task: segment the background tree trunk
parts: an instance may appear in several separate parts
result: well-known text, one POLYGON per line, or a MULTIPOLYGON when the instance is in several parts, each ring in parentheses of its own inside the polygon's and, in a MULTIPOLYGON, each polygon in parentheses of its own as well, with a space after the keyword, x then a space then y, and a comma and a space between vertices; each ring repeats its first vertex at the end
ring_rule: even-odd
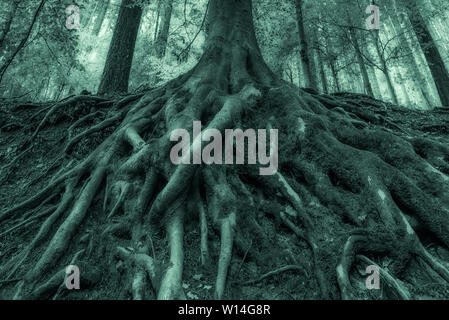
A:
POLYGON ((327 76, 324 64, 322 60, 321 54, 319 50, 317 50, 318 58, 319 61, 320 75, 322 86, 323 92, 327 94, 329 93, 327 76))
POLYGON ((92 31, 92 34, 98 36, 101 30, 105 17, 109 7, 110 3, 111 0, 101 0, 100 7, 98 11, 97 10, 97 15, 95 19, 94 27, 92 31))
POLYGON ((367 71, 367 67, 364 61, 359 42, 357 35, 353 27, 349 28, 350 37, 354 47, 355 53, 359 67, 360 67, 361 75, 362 76, 365 93, 369 95, 370 96, 374 96, 374 95, 367 71))
POLYGON ((166 49, 167 45, 168 37, 171 21, 172 12, 173 6, 173 0, 165 0, 161 5, 161 9, 162 11, 160 24, 155 42, 154 46, 155 54, 159 59, 165 56, 166 49))
POLYGON ((313 55, 309 47, 309 45, 305 30, 303 8, 303 0, 296 0, 295 4, 296 8, 296 12, 298 28, 300 47, 300 56, 303 67, 302 69, 305 80, 305 85, 310 88, 316 90, 318 89, 316 68, 315 68, 313 55))
POLYGON ((428 84, 427 79, 423 75, 419 67, 416 62, 413 50, 410 45, 403 29, 403 25, 398 14, 398 10, 394 1, 395 13, 390 19, 393 29, 398 36, 404 50, 406 51, 404 57, 407 66, 408 66, 407 70, 411 73, 411 79, 417 89, 418 87, 423 100, 427 105, 430 109, 433 106, 429 103, 428 84))
POLYGON ((381 92, 379 84, 375 70, 372 66, 367 66, 367 70, 370 80, 371 85, 373 90, 374 96, 376 98, 382 98, 382 92, 381 92))
POLYGON ((133 0, 123 0, 121 5, 106 61, 100 85, 98 91, 99 94, 125 93, 128 91, 129 79, 131 69, 135 46, 139 28, 143 10, 140 6, 134 4, 133 0))
POLYGON ((416 35, 419 43, 423 51, 436 85, 441 101, 444 106, 449 106, 449 73, 431 35, 427 25, 415 1, 413 5, 409 5, 408 8, 409 18, 416 35))
POLYGON ((328 87, 328 83, 325 66, 322 55, 321 47, 320 43, 321 35, 315 28, 313 31, 314 43, 313 47, 317 57, 318 61, 319 74, 323 92, 327 94, 329 91, 328 87))

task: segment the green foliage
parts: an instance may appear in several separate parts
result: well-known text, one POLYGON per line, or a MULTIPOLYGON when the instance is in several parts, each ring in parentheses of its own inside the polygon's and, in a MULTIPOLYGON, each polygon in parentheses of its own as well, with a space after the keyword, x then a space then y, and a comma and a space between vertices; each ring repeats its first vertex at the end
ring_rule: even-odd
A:
MULTIPOLYGON (((409 22, 400 18, 413 1, 396 0, 392 1, 381 0, 373 2, 381 9, 381 30, 369 31, 365 29, 366 7, 373 1, 365 0, 333 0, 321 1, 303 0, 304 22, 307 40, 312 51, 316 72, 321 68, 324 78, 320 79, 320 89, 324 90, 324 80, 330 92, 347 91, 364 93, 364 89, 349 29, 356 30, 357 41, 362 49, 363 62, 370 72, 370 79, 377 99, 391 100, 385 77, 389 75, 400 103, 409 107, 426 108, 441 104, 422 49, 418 44, 415 33, 409 22)), ((13 61, 0 85, 0 95, 4 97, 20 96, 27 93, 30 100, 52 100, 85 90, 96 92, 103 69, 121 0, 111 0, 98 36, 91 33, 100 14, 101 1, 85 0, 48 0, 25 46, 13 61), (81 13, 81 29, 69 31, 65 26, 67 5, 78 5, 81 13)), ((205 16, 208 0, 174 0, 172 16, 165 57, 158 59, 154 53, 154 43, 160 18, 159 11, 164 0, 137 0, 133 3, 145 9, 137 41, 129 86, 131 91, 145 87, 153 87, 174 78, 192 68, 201 56, 206 37, 205 16)), ((299 58, 301 46, 297 27, 296 0, 254 0, 253 5, 257 38, 265 59, 273 71, 288 81, 299 86, 305 86, 303 66, 299 58)), ((449 4, 443 0, 416 0, 445 63, 449 68, 449 38, 448 33, 449 4)), ((21 40, 36 8, 36 1, 25 0, 20 2, 9 32, 0 48, 2 64, 21 40)), ((13 7, 13 2, 4 0, 5 4, 0 7, 0 20, 4 26, 13 7)))

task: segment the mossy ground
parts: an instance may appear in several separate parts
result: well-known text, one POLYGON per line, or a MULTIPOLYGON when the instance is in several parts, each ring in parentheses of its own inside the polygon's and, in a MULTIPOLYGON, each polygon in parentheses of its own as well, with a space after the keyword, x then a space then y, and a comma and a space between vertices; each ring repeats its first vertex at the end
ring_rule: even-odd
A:
MULTIPOLYGON (((301 241, 277 219, 265 219, 276 207, 255 208, 241 201, 237 206, 241 212, 257 211, 255 215, 249 214, 238 224, 236 244, 230 267, 228 285, 224 298, 241 299, 318 299, 320 295, 312 264, 312 257, 305 243, 301 241), (262 275, 286 265, 297 265, 304 268, 300 271, 290 271, 278 274, 251 285, 241 285, 246 281, 256 279, 262 275)), ((130 237, 125 234, 118 237, 100 236, 109 223, 102 209, 102 195, 98 194, 78 234, 71 241, 68 251, 75 251, 78 243, 87 242, 92 251, 88 260, 80 262, 82 276, 85 269, 89 279, 89 286, 79 291, 63 291, 57 299, 130 299, 130 276, 121 262, 114 258, 114 248, 132 246, 130 237), (109 241, 108 246, 97 244, 103 241, 109 241)), ((67 130, 75 119, 92 111, 89 104, 80 103, 51 119, 32 143, 32 148, 17 163, 0 185, 0 211, 10 208, 43 189, 62 165, 68 163, 69 159, 61 157, 66 142, 67 130)), ((185 224, 185 261, 182 285, 189 299, 208 299, 212 297, 219 249, 218 245, 220 236, 218 230, 210 230, 211 264, 201 267, 198 222, 194 218, 185 224)), ((385 124, 385 130, 397 134, 430 137, 447 143, 449 136, 449 110, 417 111, 386 105, 383 111, 373 106, 368 111, 374 115, 380 113, 390 121, 385 124)), ((41 119, 33 116, 48 105, 19 107, 25 103, 4 101, 0 115, 0 164, 7 164, 21 151, 41 119)), ((344 214, 339 218, 329 213, 338 209, 309 201, 309 212, 319 227, 315 231, 322 235, 325 245, 322 252, 323 272, 332 276, 340 258, 340 253, 350 231, 344 214)), ((449 298, 449 287, 438 283, 435 275, 421 273, 416 261, 411 261, 406 273, 402 277, 413 296, 418 299, 449 298)), ((7 261, 29 243, 39 228, 39 224, 31 223, 0 238, 0 266, 7 261)), ((81 159, 95 149, 114 128, 85 137, 75 148, 71 156, 81 159)), ((168 262, 167 240, 162 232, 153 238, 154 254, 159 262, 158 268, 163 269, 168 262)), ((434 238, 421 234, 420 238, 431 253, 445 261, 449 261, 449 251, 441 245, 434 243, 434 238)), ((42 246, 32 252, 30 258, 17 272, 24 274, 46 249, 42 246)), ((289 175, 289 164, 296 159, 293 153, 286 152, 280 156, 280 169, 289 175)), ((0 285, 0 298, 11 297, 15 284, 14 280, 0 285)), ((366 298, 395 298, 387 286, 380 291, 367 293, 366 298)), ((288 131, 288 119, 277 123, 285 142, 292 137, 288 131)), ((77 132, 82 132, 102 117, 77 127, 77 132)), ((362 287, 365 278, 354 273, 353 282, 362 287)), ((331 284, 331 297, 337 298, 339 294, 336 282, 331 284)), ((2 222, 0 226, 0 235, 11 226, 13 222, 2 222)), ((253 125, 264 120, 263 109, 259 116, 251 121, 253 125)), ((70 264, 70 256, 64 256, 58 265, 70 264)), ((379 258, 378 264, 388 266, 388 258, 379 258)), ((284 144, 284 150, 296 148, 293 142, 284 144)), ((256 189, 248 191, 256 195, 262 191, 256 189)), ((281 202, 277 204, 285 209, 289 204, 281 202)), ((146 298, 152 298, 153 293, 148 290, 146 298)), ((265 197, 270 196, 270 190, 264 190, 265 197)), ((48 277, 58 270, 56 265, 48 277)), ((290 182, 300 184, 299 178, 290 182)), ((99 110, 107 113, 107 106, 99 110)), ((48 298, 55 297, 50 292, 48 298)))

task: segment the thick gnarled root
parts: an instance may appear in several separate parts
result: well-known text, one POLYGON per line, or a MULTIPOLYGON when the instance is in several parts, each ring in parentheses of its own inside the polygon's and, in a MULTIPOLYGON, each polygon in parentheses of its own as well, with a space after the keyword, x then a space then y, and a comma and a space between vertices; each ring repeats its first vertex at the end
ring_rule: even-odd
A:
POLYGON ((154 260, 148 253, 148 248, 140 244, 138 251, 134 252, 126 248, 120 247, 117 248, 117 254, 120 259, 130 261, 134 264, 134 273, 132 283, 132 294, 134 300, 143 300, 145 297, 145 292, 147 288, 147 276, 150 280, 151 286, 156 293, 159 289, 159 285, 157 275, 156 265, 154 260))
POLYGON ((162 279, 159 291, 157 296, 158 300, 174 300, 178 299, 185 300, 186 297, 182 287, 183 259, 184 260, 183 242, 184 230, 184 213, 182 208, 177 208, 173 217, 168 221, 166 230, 169 242, 170 258, 170 265, 166 271, 162 279))
POLYGON ((225 218, 220 222, 221 226, 221 242, 217 276, 215 290, 215 298, 220 300, 223 296, 225 290, 226 282, 227 277, 232 254, 234 228, 236 223, 235 219, 236 219, 235 213, 231 213, 228 217, 225 218))

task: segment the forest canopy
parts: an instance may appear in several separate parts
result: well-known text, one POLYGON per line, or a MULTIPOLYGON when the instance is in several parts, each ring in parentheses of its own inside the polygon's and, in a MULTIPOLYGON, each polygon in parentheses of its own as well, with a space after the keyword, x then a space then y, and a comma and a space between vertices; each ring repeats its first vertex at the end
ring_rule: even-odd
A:
MULTIPOLYGON (((448 64, 449 27, 446 22, 449 17, 446 0, 419 0, 417 5, 431 37, 422 45, 408 15, 415 15, 407 11, 413 1, 379 1, 380 20, 381 26, 378 31, 366 30, 365 21, 369 16, 365 11, 371 2, 358 0, 345 1, 339 0, 321 2, 303 1, 303 40, 298 35, 296 1, 256 0, 254 4, 256 33, 263 55, 269 66, 286 80, 301 87, 309 87, 325 92, 347 91, 370 94, 376 98, 418 109, 427 109, 442 105, 434 77, 428 66, 436 62, 426 59, 426 53, 435 45, 446 68, 448 64), (301 41, 308 43, 309 56, 310 68, 301 57, 301 41), (305 71, 311 68, 315 74, 311 80, 305 71)), ((36 101, 55 100, 85 90, 96 93, 98 89, 121 2, 120 0, 76 2, 49 0, 42 9, 24 47, 17 55, 7 70, 0 85, 0 96, 8 98, 26 95, 29 100, 36 101), (66 22, 69 16, 65 9, 73 4, 79 8, 80 27, 75 29, 67 29, 66 22)), ((139 28, 129 84, 130 92, 146 87, 152 87, 174 78, 192 68, 200 58, 205 40, 207 23, 204 19, 208 1, 170 0, 169 18, 163 17, 164 1, 150 1, 135 1, 134 6, 141 6, 143 11, 139 28)), ((7 1, 0 7, 2 65, 25 35, 39 2, 34 0, 24 1, 7 1)))

